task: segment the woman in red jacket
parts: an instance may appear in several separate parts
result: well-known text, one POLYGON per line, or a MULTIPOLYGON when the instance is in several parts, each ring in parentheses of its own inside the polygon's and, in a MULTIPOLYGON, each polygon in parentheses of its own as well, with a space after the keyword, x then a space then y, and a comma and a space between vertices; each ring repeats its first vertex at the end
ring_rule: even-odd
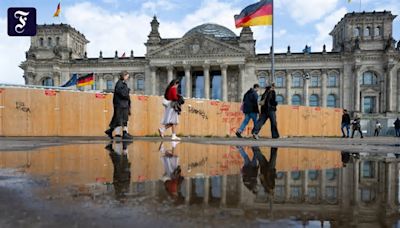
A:
POLYGON ((163 104, 165 108, 165 110, 163 118, 161 124, 164 126, 161 128, 159 128, 159 134, 163 139, 165 130, 171 127, 172 129, 172 140, 181 140, 180 138, 176 136, 176 126, 177 126, 179 122, 178 117, 178 112, 174 109, 173 104, 173 102, 177 102, 179 100, 178 87, 179 83, 179 79, 175 79, 170 82, 170 83, 167 88, 164 95, 164 100, 163 104))

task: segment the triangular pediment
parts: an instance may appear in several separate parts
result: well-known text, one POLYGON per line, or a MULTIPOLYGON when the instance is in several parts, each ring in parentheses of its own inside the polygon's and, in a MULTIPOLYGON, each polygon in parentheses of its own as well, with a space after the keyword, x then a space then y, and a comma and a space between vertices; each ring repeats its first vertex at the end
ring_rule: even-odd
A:
POLYGON ((193 35, 179 39, 168 44, 155 50, 148 54, 149 57, 172 57, 209 56, 243 56, 247 54, 246 50, 217 39, 213 37, 200 34, 193 34, 193 35))

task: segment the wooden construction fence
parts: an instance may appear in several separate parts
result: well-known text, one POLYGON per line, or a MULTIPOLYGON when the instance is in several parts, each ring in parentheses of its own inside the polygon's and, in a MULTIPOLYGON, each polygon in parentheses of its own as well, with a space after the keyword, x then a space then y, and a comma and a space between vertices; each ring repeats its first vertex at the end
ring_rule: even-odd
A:
MULTIPOLYGON (((14 88, 5 87, 0 89, 0 136, 104 136, 104 131, 107 127, 113 113, 112 94, 85 92, 38 89, 14 88)), ((221 137, 234 136, 244 117, 240 110, 240 103, 197 99, 188 99, 183 107, 178 130, 178 134, 196 136, 216 136, 221 137)), ((340 127, 342 109, 280 105, 277 111, 278 128, 281 136, 341 136, 340 127)), ((136 136, 149 136, 157 134, 163 114, 162 97, 158 96, 149 96, 131 95, 132 105, 132 113, 129 123, 129 132, 136 136)), ((270 127, 269 120, 260 133, 261 136, 270 137, 270 127)), ((245 130, 244 135, 250 135, 253 124, 251 122, 245 130)))

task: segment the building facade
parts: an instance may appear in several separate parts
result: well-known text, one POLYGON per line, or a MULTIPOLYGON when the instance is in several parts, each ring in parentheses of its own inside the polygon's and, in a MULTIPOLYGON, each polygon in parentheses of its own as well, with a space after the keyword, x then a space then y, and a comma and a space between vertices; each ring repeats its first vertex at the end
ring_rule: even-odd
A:
POLYGON ((256 54, 255 45, 256 41, 250 28, 243 28, 239 36, 223 26, 212 24, 203 24, 192 29, 180 38, 168 39, 162 38, 159 32, 159 23, 156 17, 151 21, 151 31, 145 44, 147 49, 145 56, 135 57, 133 51, 125 57, 120 57, 116 51, 114 58, 103 57, 101 50, 98 58, 88 58, 86 52, 87 38, 82 34, 67 24, 39 25, 37 35, 31 38, 31 45, 26 54, 26 59, 20 66, 24 71, 25 83, 29 85, 40 85, 59 86, 68 80, 73 73, 84 74, 93 72, 97 75, 95 85, 87 89, 111 91, 122 69, 128 71, 131 76, 129 84, 135 94, 161 95, 169 82, 174 78, 181 78, 180 92, 187 97, 214 99, 225 101, 240 101, 244 93, 255 83, 265 86, 274 81, 276 85, 277 99, 281 104, 345 108, 353 112, 375 117, 394 118, 400 111, 400 42, 396 43, 392 36, 392 24, 395 17, 390 11, 378 12, 348 13, 337 24, 330 33, 333 43, 331 51, 327 51, 324 45, 322 52, 310 52, 306 50, 300 53, 292 53, 289 46, 287 52, 275 54, 275 76, 271 76, 271 54, 256 54))

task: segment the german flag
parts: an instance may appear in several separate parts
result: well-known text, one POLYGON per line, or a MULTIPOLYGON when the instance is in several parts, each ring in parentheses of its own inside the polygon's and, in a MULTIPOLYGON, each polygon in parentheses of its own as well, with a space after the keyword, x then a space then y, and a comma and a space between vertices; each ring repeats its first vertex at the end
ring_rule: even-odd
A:
POLYGON ((59 2, 57 6, 57 8, 53 16, 54 17, 58 17, 61 12, 61 2, 59 2))
POLYGON ((243 9, 239 15, 234 16, 236 28, 263 25, 272 25, 273 15, 273 0, 261 0, 260 2, 250 5, 243 9))
POLYGON ((88 85, 92 85, 94 82, 94 73, 90 73, 92 74, 88 74, 84 76, 78 78, 77 85, 78 87, 82 87, 88 85))

